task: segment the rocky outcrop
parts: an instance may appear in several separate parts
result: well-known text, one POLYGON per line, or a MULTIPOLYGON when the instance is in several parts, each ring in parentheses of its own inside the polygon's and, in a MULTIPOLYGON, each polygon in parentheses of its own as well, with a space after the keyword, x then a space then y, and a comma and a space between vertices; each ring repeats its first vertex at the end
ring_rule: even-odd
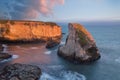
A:
POLYGON ((0 53, 3 49, 2 44, 0 44, 0 53))
POLYGON ((0 20, 0 42, 22 42, 37 41, 47 41, 52 38, 54 40, 60 40, 61 36, 62 35, 60 25, 59 27, 56 23, 48 22, 32 21, 23 21, 7 20, 0 20))
POLYGON ((64 46, 60 46, 58 50, 58 55, 59 55, 65 58, 66 59, 67 59, 74 62, 81 63, 85 63, 94 61, 100 58, 100 55, 97 47, 96 46, 95 40, 94 40, 92 36, 82 25, 75 23, 70 23, 69 26, 69 34, 66 40, 66 42, 64 46))
POLYGON ((41 69, 39 67, 31 65, 23 64, 15 63, 17 64, 12 64, 7 66, 1 71, 0 72, 0 80, 39 80, 39 78, 41 74, 41 69))
POLYGON ((46 45, 46 49, 47 48, 49 49, 54 47, 57 46, 60 42, 59 38, 58 40, 52 40, 52 39, 48 41, 46 45))
POLYGON ((13 56, 7 53, 3 52, 4 48, 2 44, 0 44, 0 61, 2 61, 6 59, 8 59, 12 57, 13 56))
POLYGON ((13 56, 7 53, 0 52, 0 61, 11 58, 13 56))

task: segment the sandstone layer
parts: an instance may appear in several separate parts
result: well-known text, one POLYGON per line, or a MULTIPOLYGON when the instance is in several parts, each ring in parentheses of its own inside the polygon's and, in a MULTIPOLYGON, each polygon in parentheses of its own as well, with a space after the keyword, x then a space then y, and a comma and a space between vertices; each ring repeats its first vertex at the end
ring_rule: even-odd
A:
POLYGON ((96 45, 95 41, 92 36, 82 25, 75 23, 70 23, 68 27, 69 27, 69 32, 68 36, 66 40, 66 42, 64 46, 60 46, 58 50, 58 55, 62 56, 64 58, 74 62, 81 63, 85 63, 94 61, 100 58, 99 50, 98 49, 96 45))
POLYGON ((7 20, 0 20, 0 41, 3 42, 21 42, 19 41, 23 42, 36 41, 49 41, 49 38, 51 41, 51 39, 55 41, 58 41, 59 43, 62 34, 61 31, 61 27, 56 24, 57 23, 48 22, 32 21, 23 21, 7 20))

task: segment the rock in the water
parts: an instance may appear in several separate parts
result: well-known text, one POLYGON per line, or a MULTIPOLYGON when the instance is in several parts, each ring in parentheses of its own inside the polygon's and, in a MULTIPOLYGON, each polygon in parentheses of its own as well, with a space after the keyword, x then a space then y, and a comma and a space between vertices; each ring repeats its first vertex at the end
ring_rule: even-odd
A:
POLYGON ((16 64, 12 64, 7 66, 1 71, 0 72, 0 80, 39 80, 41 73, 41 69, 39 67, 31 65, 24 64, 14 63, 16 64))
POLYGON ((65 58, 66 59, 71 60, 69 61, 73 61, 79 63, 85 63, 94 61, 100 58, 100 55, 97 47, 96 46, 95 40, 94 40, 92 36, 82 25, 75 23, 70 23, 69 26, 69 34, 66 40, 66 44, 63 46, 59 47, 58 51, 58 55, 59 55, 65 58))
POLYGON ((7 53, 0 52, 0 61, 11 58, 13 56, 7 53))
POLYGON ((3 51, 2 44, 0 44, 0 52, 3 51))
POLYGON ((46 45, 46 48, 49 48, 47 49, 52 48, 56 46, 59 45, 60 42, 50 41, 48 41, 46 45))
POLYGON ((48 48, 52 48, 58 45, 59 45, 60 41, 60 39, 56 40, 53 40, 52 38, 47 42, 46 47, 46 48, 50 49, 48 48))
POLYGON ((47 22, 33 21, 23 21, 7 20, 0 20, 0 42, 11 42, 9 43, 14 42, 31 42, 36 41, 34 42, 39 41, 48 41, 50 37, 51 38, 54 38, 54 40, 59 39, 60 39, 62 35, 61 28, 60 26, 55 23, 51 22, 47 22))
POLYGON ((65 35, 67 33, 62 33, 62 35, 65 35))

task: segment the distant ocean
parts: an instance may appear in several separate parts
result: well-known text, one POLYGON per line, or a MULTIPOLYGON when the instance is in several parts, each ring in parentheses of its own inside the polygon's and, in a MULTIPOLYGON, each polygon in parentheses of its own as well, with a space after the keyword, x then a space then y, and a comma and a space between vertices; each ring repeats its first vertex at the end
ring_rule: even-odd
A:
MULTIPOLYGON (((6 52, 8 52, 14 55, 13 58, 14 59, 7 60, 0 63, 0 67, 2 67, 8 64, 19 62, 17 63, 25 63, 30 64, 37 65, 41 68, 43 73, 40 80, 120 80, 120 21, 111 21, 99 22, 95 21, 97 22, 78 22, 80 23, 87 28, 87 29, 93 36, 100 51, 101 57, 102 58, 93 63, 89 64, 74 64, 67 61, 58 56, 57 55, 57 50, 58 46, 52 49, 47 49, 45 48, 45 44, 16 44, 12 45, 4 44, 8 46, 6 50, 6 52)), ((65 33, 65 35, 63 37, 60 45, 64 45, 65 43, 66 36, 68 35, 68 23, 58 23, 62 28, 63 33, 65 33)))

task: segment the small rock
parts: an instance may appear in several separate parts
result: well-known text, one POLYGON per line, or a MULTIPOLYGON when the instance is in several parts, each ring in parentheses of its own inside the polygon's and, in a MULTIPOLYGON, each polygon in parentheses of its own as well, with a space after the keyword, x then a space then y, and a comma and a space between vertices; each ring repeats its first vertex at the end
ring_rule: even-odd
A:
POLYGON ((41 69, 38 67, 33 65, 29 65, 25 64, 15 63, 16 64, 12 64, 7 66, 1 71, 0 72, 0 80, 39 80, 41 73, 41 69))
POLYGON ((13 56, 7 53, 0 52, 0 61, 5 60, 3 59, 8 59, 12 57, 13 56))
POLYGON ((60 43, 52 41, 50 42, 51 41, 47 42, 46 48, 52 48, 58 45, 60 43))
POLYGON ((1 43, 0 46, 0 52, 3 51, 3 48, 1 43))
POLYGON ((56 40, 50 39, 49 40, 46 45, 46 48, 49 48, 47 49, 52 48, 60 44, 60 39, 54 39, 56 40))

